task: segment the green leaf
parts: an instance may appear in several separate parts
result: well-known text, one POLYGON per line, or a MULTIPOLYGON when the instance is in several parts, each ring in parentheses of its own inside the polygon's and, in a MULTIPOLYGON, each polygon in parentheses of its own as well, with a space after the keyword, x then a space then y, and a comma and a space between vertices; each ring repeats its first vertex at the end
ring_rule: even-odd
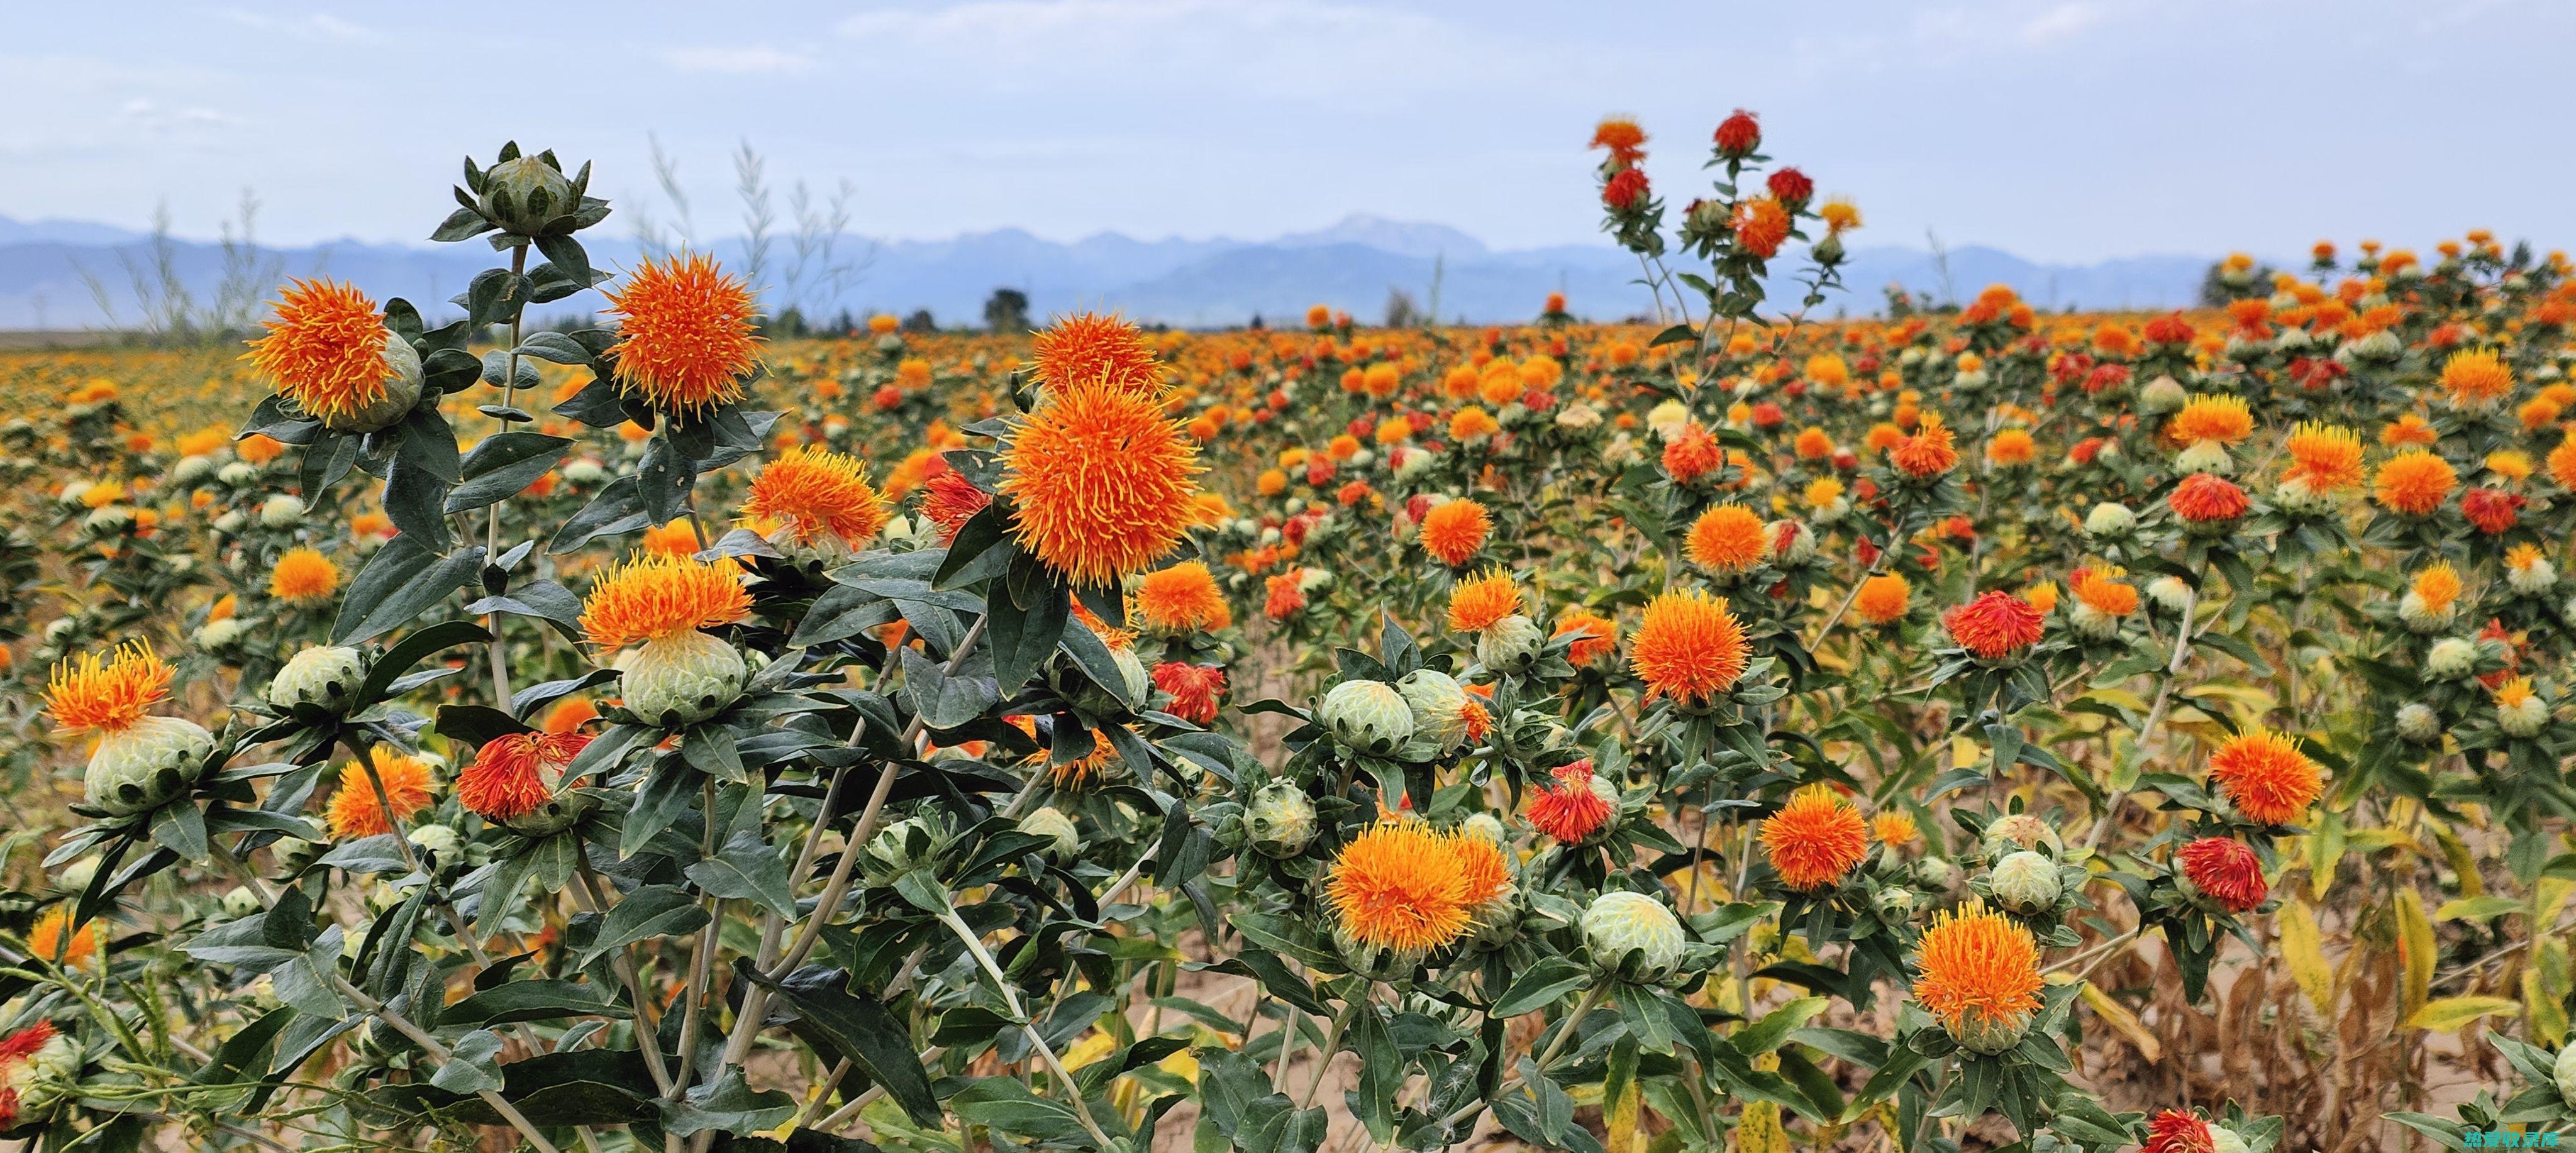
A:
POLYGON ((692 896, 676 887, 644 886, 626 895, 606 915, 596 936, 576 964, 582 967, 610 951, 648 939, 691 933, 703 926, 710 917, 692 896))
POLYGON ((466 621, 445 621, 416 630, 389 648, 372 663, 355 699, 360 706, 374 704, 394 683, 431 654, 459 645, 491 641, 492 634, 479 626, 466 621))
POLYGON ((506 1083, 496 1057, 502 1046, 501 1039, 489 1030, 477 1029, 460 1038, 452 1047, 451 1058, 440 1066, 430 1079, 430 1084, 454 1093, 469 1094, 502 1089, 506 1083))
POLYGON ((705 1131, 745 1133, 774 1128, 788 1120, 795 1113, 795 1099, 783 1091, 751 1091, 740 1067, 727 1067, 716 1083, 688 1091, 685 1102, 665 1104, 665 1130, 673 1136, 686 1137, 705 1131))
POLYGON ((586 364, 590 360, 589 352, 567 334, 551 331, 541 331, 524 338, 514 351, 524 357, 532 357, 566 365, 586 364))
POLYGON ((980 1079, 949 1099, 949 1107, 965 1122, 985 1126, 1005 1134, 1037 1141, 1067 1141, 1087 1135, 1072 1107, 1039 1097, 1013 1077, 995 1076, 980 1079))
POLYGON ((573 442, 568 438, 525 432, 501 432, 485 439, 463 458, 461 483, 446 495, 442 511, 451 514, 482 508, 517 495, 559 463, 573 442))
POLYGON ((1548 957, 1522 971, 1494 1003, 1490 1011, 1493 1016, 1507 1018, 1542 1009, 1554 1004, 1568 994, 1593 983, 1598 978, 1586 967, 1563 957, 1548 957))
POLYGON ((398 535, 379 549, 348 587, 333 629, 335 644, 353 645, 372 639, 407 623, 476 577, 484 558, 484 548, 475 545, 444 556, 431 552, 407 535, 398 535))
POLYGON ((209 857, 208 827, 203 813, 195 804, 182 801, 166 804, 153 811, 150 822, 150 833, 154 841, 191 862, 205 862, 209 857))
POLYGON ((1004 698, 1013 695, 1029 681, 1067 633, 1071 596, 1069 587, 1028 554, 1015 563, 1012 581, 995 583, 987 593, 988 642, 993 658, 998 691, 1004 698), (1020 583, 1020 567, 1039 568, 1046 575, 1032 579, 1044 580, 1032 604, 1023 607, 1012 594, 1010 586, 1020 583))
POLYGON ((1747 1057, 1757 1056, 1777 1050, 1786 1037, 1823 1012, 1830 1005, 1830 999, 1823 997, 1803 997, 1791 1001, 1766 1015, 1759 1021, 1736 1030, 1729 1039, 1737 1052, 1747 1057))
POLYGON ((762 839, 756 828, 735 830, 716 855, 699 861, 687 867, 684 874, 706 892, 722 898, 751 900, 782 917, 793 919, 797 913, 786 866, 775 849, 762 839))
POLYGON ((502 982, 446 1007, 440 1014, 441 1024, 485 1026, 585 1016, 624 1018, 630 1015, 628 1010, 600 997, 593 986, 569 981, 548 979, 519 979, 502 982))
POLYGON ((753 965, 738 962, 737 971, 747 979, 777 989, 784 1007, 797 1016, 787 1027, 819 1048, 829 1048, 859 1065, 916 1124, 938 1126, 943 1116, 906 1024, 878 1002, 849 991, 847 971, 808 966, 777 982, 766 981, 753 965))

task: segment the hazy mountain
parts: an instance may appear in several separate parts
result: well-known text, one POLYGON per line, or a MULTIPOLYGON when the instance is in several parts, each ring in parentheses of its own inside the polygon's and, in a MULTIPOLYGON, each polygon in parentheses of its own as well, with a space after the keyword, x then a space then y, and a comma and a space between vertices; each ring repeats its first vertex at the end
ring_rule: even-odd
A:
MULTIPOLYGON (((799 305, 810 317, 928 308, 945 325, 973 325, 996 286, 1022 289, 1037 316, 1083 308, 1117 308, 1138 319, 1193 326, 1296 322, 1318 302, 1374 321, 1395 289, 1447 320, 1510 321, 1535 316, 1546 294, 1562 290, 1578 315, 1605 320, 1647 314, 1654 308, 1633 256, 1603 243, 1500 251, 1445 225, 1354 215, 1326 228, 1256 242, 1224 238, 1142 240, 1107 232, 1064 244, 1012 227, 930 241, 838 237, 831 257, 808 256, 802 278, 789 283, 797 256, 788 240, 772 238, 763 286, 771 308, 799 305), (837 283, 820 272, 826 265, 843 268, 837 283)), ((1919 300, 1969 296, 1991 283, 2009 284, 2038 305, 2153 309, 2190 303, 2208 259, 2159 255, 2082 265, 2044 265, 1984 246, 1950 250, 1945 261, 1918 249, 1855 248, 1840 293, 1820 313, 1869 313, 1884 307, 1883 285, 1904 284, 1919 300)), ((61 220, 19 222, 0 216, 0 329, 129 326, 140 319, 137 284, 159 281, 151 237, 112 226, 61 220)), ((484 244, 388 245, 348 240, 259 253, 257 279, 324 275, 353 281, 378 297, 406 296, 434 319, 456 313, 444 303, 497 258, 484 244)), ((210 303, 223 288, 229 259, 220 244, 172 240, 167 249, 171 271, 194 299, 210 303)), ((594 263, 627 267, 640 257, 634 240, 615 231, 589 243, 594 263)), ((588 293, 550 306, 547 317, 598 310, 603 302, 588 293)), ((743 242, 728 238, 711 246, 730 268, 747 266, 743 242)), ((1796 287, 1783 281, 1773 295, 1786 303, 1796 287)))

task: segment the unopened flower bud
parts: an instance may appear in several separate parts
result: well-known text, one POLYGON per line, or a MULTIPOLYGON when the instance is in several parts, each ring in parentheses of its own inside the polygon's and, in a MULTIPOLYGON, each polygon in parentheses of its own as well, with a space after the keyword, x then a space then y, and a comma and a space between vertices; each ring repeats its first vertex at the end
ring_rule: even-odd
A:
POLYGON ((1687 939, 1677 917, 1664 902, 1641 893, 1619 890, 1600 894, 1582 914, 1580 925, 1595 966, 1612 977, 1640 984, 1656 983, 1670 976, 1678 969, 1687 939))

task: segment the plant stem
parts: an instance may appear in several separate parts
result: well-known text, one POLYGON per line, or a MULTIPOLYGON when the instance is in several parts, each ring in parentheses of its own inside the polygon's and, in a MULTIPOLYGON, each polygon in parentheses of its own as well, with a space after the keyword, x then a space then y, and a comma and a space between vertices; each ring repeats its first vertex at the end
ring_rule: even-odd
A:
MULTIPOLYGON (((322 969, 322 973, 341 995, 356 1003, 365 1011, 381 1020, 443 1064, 454 1059, 449 1048, 407 1018, 348 981, 334 969, 322 969)), ((537 1153, 560 1153, 511 1101, 492 1090, 476 1090, 476 1095, 519 1132, 537 1153)))
MULTIPOLYGON (((793 971, 813 951, 823 927, 836 917, 863 846, 880 817, 900 765, 890 760, 883 769, 823 892, 784 955, 762 970, 773 981, 793 971)), ((745 1060, 764 1020, 769 988, 756 982, 745 994, 733 1027, 709 1079, 721 1077, 724 1070, 745 1060)), ((943 674, 955 674, 984 635, 990 615, 979 616, 960 641, 943 669, 943 674)), ((927 730, 926 715, 917 714, 900 737, 906 747, 917 748, 927 730)), ((819 831, 810 835, 804 858, 809 863, 819 831)), ((863 720, 854 729, 849 743, 856 745, 865 727, 863 720)), ((775 933, 764 931, 765 939, 775 941, 775 933)))
MULTIPOLYGON (((722 906, 722 900, 709 894, 705 902, 709 918, 702 930, 691 961, 680 1039, 680 1066, 674 1084, 665 1091, 665 1097, 676 1100, 679 1093, 685 1090, 694 1067, 698 1036, 702 1025, 703 1005, 717 948, 722 906)), ((716 853, 715 813, 717 801, 715 779, 709 776, 703 783, 702 800, 703 812, 701 846, 702 858, 713 858, 716 853)), ((756 792, 742 803, 758 806, 760 799, 756 792)))
POLYGON ((1062 1087, 1087 1133, 1105 1150, 1112 1141, 1092 1117, 1080 1087, 1025 1013, 1013 987, 982 942, 951 907, 940 915, 940 920, 960 939, 999 992, 1033 1048, 1062 1087))
MULTIPOLYGON (((494 707, 507 709, 512 698, 505 640, 502 636, 500 614, 486 614, 485 626, 493 635, 488 651, 494 695, 494 707)), ((504 408, 514 407, 517 369, 526 302, 522 298, 513 310, 510 325, 510 349, 506 355, 502 386, 504 408)), ((487 517, 485 546, 487 564, 500 555, 501 515, 506 500, 491 504, 487 517)), ((520 244, 512 249, 511 276, 514 296, 523 276, 527 259, 528 245, 520 244)), ((503 431, 508 431, 512 423, 505 417, 497 418, 503 431)))
POLYGON ((1300 1101, 1300 1109, 1310 1107, 1338 1050, 1339 1040, 1353 1014, 1364 1010, 1367 999, 1364 991, 1359 1001, 1346 1001, 1344 1011, 1336 1016, 1329 1025, 1319 1052, 1317 1067, 1300 1101))
MULTIPOLYGON (((2175 680, 2188 660, 2197 604, 2197 589, 2187 593, 2172 652, 2156 697, 2140 729, 2135 746, 2143 757, 2145 747, 2159 727, 2170 703, 2175 680)), ((2121 806, 2134 788, 2134 784, 2119 789, 2107 800, 2084 845, 2087 854, 2096 849, 2117 819, 2121 806)))
MULTIPOLYGON (((1535 1060, 1533 1070, 1541 1076, 1577 1033, 1582 1020, 1605 994, 1606 985, 1596 985, 1585 990, 1574 1008, 1563 1021, 1557 1035, 1535 1060)), ((1441 1121, 1444 1130, 1466 1119, 1487 1106, 1488 1102, 1479 1099, 1463 1106, 1441 1121)), ((1525 1080, 1517 1075, 1498 1089, 1494 1099, 1500 1099, 1525 1087, 1525 1080)))
MULTIPOLYGON (((634 1005, 638 1047, 657 1088, 667 1096, 686 1083, 672 1077, 658 1043, 658 1024, 630 949, 620 949, 612 966, 634 1005)), ((604 889, 584 853, 578 861, 579 886, 574 891, 576 899, 587 911, 604 916, 609 906, 604 889)))

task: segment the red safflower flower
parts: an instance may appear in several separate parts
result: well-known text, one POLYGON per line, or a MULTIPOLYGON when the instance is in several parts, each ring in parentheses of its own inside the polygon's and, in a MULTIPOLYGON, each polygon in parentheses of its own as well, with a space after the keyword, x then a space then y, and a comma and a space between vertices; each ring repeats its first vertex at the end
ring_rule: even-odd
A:
POLYGON ((2498 535, 2514 527, 2518 521, 2519 510, 2527 503, 2525 497, 2496 488, 2479 488, 2466 493, 2462 500, 2462 509, 2467 519, 2479 530, 2488 535, 2498 535))
POLYGON ((921 509, 939 528, 939 538, 943 544, 949 543, 966 522, 990 504, 991 497, 958 472, 949 469, 932 477, 925 483, 926 495, 921 509))
POLYGON ((2184 846, 2177 853, 2187 879, 2230 913, 2244 913, 2261 905, 2268 896, 2268 888, 2259 859, 2249 847, 2232 838, 2217 836, 2200 837, 2184 846))
POLYGON ((1794 167, 1785 167, 1773 173, 1767 180, 1767 187, 1773 197, 1784 205, 1794 208, 1805 203, 1813 197, 1815 187, 1813 180, 1794 167))
POLYGON ((1627 211, 1640 207, 1650 194, 1648 178, 1642 169, 1631 167, 1618 172, 1605 183, 1602 194, 1603 203, 1614 211, 1627 211))
POLYGON ((466 808, 489 819, 504 820, 530 812, 550 801, 565 769, 593 738, 581 733, 542 734, 516 733, 490 740, 480 748, 474 761, 457 779, 456 796, 466 808))
POLYGON ((1713 137, 1717 150, 1721 156, 1731 159, 1740 159, 1752 154, 1761 144, 1761 132, 1756 114, 1738 108, 1718 126, 1713 137))
POLYGON ((1611 805, 1592 790, 1594 767, 1591 759, 1585 758, 1553 770, 1556 785, 1542 787, 1534 792, 1527 816, 1534 828, 1563 843, 1579 843, 1598 830, 1611 814, 1611 805))
POLYGON ((1991 590, 1965 605, 1952 608, 1942 615, 1944 625, 1961 646, 1981 657, 1992 661, 2015 655, 2039 641, 2043 633, 2043 613, 2022 598, 2000 590, 1991 590))
POLYGON ((1227 684, 1223 668, 1171 661, 1157 664, 1151 671, 1151 677, 1158 689, 1173 697, 1165 709, 1172 715, 1204 726, 1214 721, 1227 684))
POLYGON ((2231 481, 2211 473, 2204 472, 2185 477, 2168 497, 2168 506, 2185 521, 2197 524, 2211 524, 2235 520, 2246 512, 2250 502, 2244 491, 2231 481))
POLYGON ((2143 327, 2143 334, 2150 343, 2167 345, 2184 345, 2190 343, 2196 334, 2194 327, 2177 313, 2148 321, 2143 327))
POLYGON ((2215 1143, 2208 1123, 2186 1111, 2162 1110, 2149 1121, 2149 1138, 2144 1144, 2142 1153, 2214 1153, 2215 1143))

